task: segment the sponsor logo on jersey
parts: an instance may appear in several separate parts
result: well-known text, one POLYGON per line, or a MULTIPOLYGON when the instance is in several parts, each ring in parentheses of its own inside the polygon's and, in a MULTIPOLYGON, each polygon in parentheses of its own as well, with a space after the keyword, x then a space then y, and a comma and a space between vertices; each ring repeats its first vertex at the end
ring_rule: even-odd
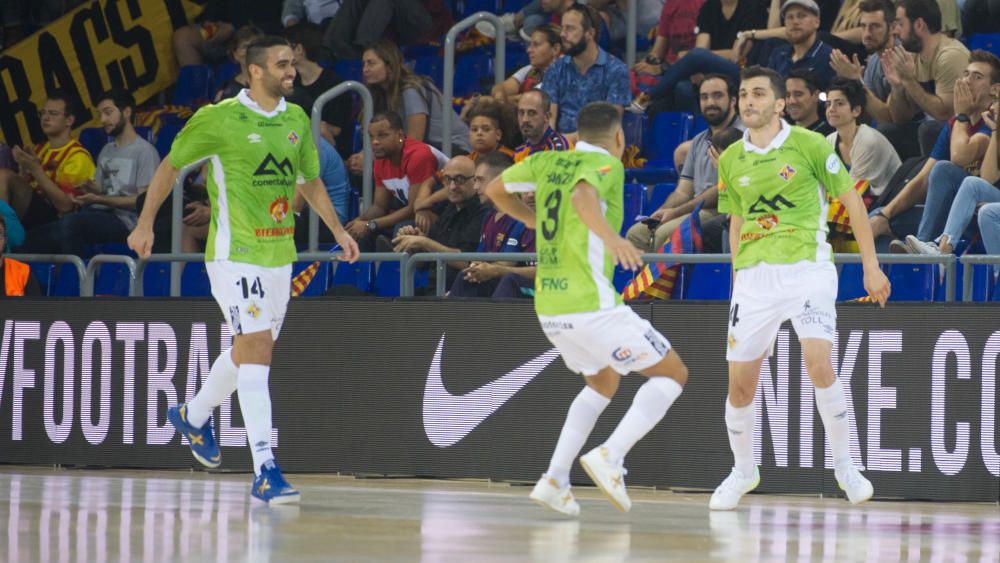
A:
POLYGON ((632 352, 630 348, 624 347, 618 347, 613 351, 612 355, 613 359, 619 362, 624 362, 628 360, 632 357, 632 352))
POLYGON ((838 173, 841 165, 840 160, 836 154, 830 154, 826 160, 825 166, 828 172, 832 174, 838 173))
POLYGON ((778 224, 779 221, 777 216, 772 214, 773 215, 759 217, 756 219, 757 225, 766 230, 770 230, 771 229, 778 224))
POLYGON ((728 345, 730 349, 732 349, 736 347, 737 343, 737 340, 731 333, 728 337, 728 345))
POLYGON ((299 137, 295 131, 294 130, 289 132, 287 138, 290 143, 294 146, 298 146, 297 145, 299 141, 299 137))
POLYGON ((788 181, 792 179, 796 173, 796 170, 786 163, 779 172, 779 175, 783 180, 788 181))
POLYGON ((288 158, 278 161, 273 154, 269 153, 254 172, 254 176, 271 176, 275 175, 290 176, 293 172, 293 166, 288 158))
POLYGON ((761 194, 752 206, 748 209, 749 213, 758 214, 767 214, 784 209, 789 209, 796 208, 794 204, 780 195, 776 195, 775 197, 770 199, 766 198, 761 194))
POLYGON ((288 215, 289 209, 289 203, 287 197, 283 196, 279 196, 269 204, 269 213, 272 219, 277 223, 282 223, 288 215))
POLYGON ((604 166, 603 166, 598 169, 598 173, 602 176, 609 174, 612 170, 612 166, 610 165, 606 165, 604 166))
POLYGON ((261 135, 257 133, 252 133, 247 136, 248 141, 252 144, 261 143, 262 139, 261 135))

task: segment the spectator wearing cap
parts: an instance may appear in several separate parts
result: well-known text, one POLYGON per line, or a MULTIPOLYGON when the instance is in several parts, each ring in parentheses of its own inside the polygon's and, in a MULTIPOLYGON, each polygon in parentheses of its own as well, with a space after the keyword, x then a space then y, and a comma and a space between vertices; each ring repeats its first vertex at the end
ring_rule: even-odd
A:
POLYGON ((565 55, 556 61, 546 72, 545 79, 541 87, 552 100, 552 126, 561 133, 568 136, 577 130, 577 113, 588 103, 594 101, 605 101, 619 106, 623 109, 630 103, 629 72, 625 63, 598 47, 599 21, 592 8, 585 5, 574 4, 563 13, 561 35, 565 55))
POLYGON ((817 34, 820 23, 820 8, 814 0, 786 0, 782 6, 781 13, 785 27, 785 37, 788 44, 776 48, 771 52, 766 66, 774 70, 786 78, 793 69, 805 69, 815 73, 821 89, 825 90, 835 75, 830 65, 831 47, 820 39, 817 34))

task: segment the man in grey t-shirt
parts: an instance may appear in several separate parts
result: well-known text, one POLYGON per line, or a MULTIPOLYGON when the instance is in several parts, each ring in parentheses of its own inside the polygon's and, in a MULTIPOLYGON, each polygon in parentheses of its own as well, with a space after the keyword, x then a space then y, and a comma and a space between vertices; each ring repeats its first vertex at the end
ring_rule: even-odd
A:
POLYGON ((138 136, 132 124, 135 104, 133 97, 123 90, 112 90, 98 98, 97 108, 103 129, 114 139, 102 149, 97 160, 94 181, 84 184, 85 193, 72 199, 79 207, 78 211, 63 215, 59 220, 29 231, 23 252, 71 254, 81 256, 87 251, 87 245, 112 243, 124 243, 136 223, 136 201, 139 194, 144 192, 161 161, 156 150, 149 142, 138 136))
MULTIPOLYGON (((709 150, 712 145, 712 135, 732 127, 743 128, 736 111, 738 92, 736 83, 726 75, 708 74, 699 87, 700 110, 710 128, 695 136, 685 159, 677 188, 651 216, 653 225, 643 222, 637 223, 630 228, 626 236, 636 247, 648 252, 656 252, 701 201, 705 202, 699 215, 703 222, 717 215, 718 174, 709 157, 709 150)), ((626 217, 630 221, 634 218, 626 217)))

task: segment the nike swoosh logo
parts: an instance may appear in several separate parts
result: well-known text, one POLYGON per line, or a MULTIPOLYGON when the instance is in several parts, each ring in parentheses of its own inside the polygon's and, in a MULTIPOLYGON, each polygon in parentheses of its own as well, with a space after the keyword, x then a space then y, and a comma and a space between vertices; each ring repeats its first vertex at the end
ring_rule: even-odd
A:
POLYGON ((441 448, 452 446, 463 439, 542 371, 559 356, 558 350, 554 348, 525 363, 501 377, 464 395, 454 395, 445 389, 441 375, 441 359, 446 335, 442 334, 430 366, 424 392, 423 407, 423 421, 425 433, 432 444, 441 448))

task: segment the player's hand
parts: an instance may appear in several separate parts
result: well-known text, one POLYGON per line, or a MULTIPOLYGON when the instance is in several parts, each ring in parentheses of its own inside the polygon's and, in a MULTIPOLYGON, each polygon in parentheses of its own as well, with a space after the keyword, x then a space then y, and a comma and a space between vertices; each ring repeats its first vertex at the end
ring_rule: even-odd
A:
POLYGON ((336 241, 341 247, 344 254, 338 259, 341 261, 352 263, 356 262, 358 260, 360 253, 357 243, 353 237, 344 229, 340 229, 334 235, 336 241))
POLYGON ((151 227, 143 227, 140 223, 129 235, 127 241, 128 247, 133 251, 141 258, 146 258, 150 256, 154 240, 154 234, 151 227))
POLYGON ((891 287, 888 279, 881 269, 877 267, 866 268, 864 274, 864 287, 868 294, 874 301, 878 302, 881 308, 884 308, 887 301, 891 293, 891 287))
POLYGON ((630 242, 620 236, 616 235, 614 239, 605 242, 606 247, 611 254, 616 265, 619 265, 628 270, 638 270, 643 266, 642 257, 642 251, 636 247, 630 242))

